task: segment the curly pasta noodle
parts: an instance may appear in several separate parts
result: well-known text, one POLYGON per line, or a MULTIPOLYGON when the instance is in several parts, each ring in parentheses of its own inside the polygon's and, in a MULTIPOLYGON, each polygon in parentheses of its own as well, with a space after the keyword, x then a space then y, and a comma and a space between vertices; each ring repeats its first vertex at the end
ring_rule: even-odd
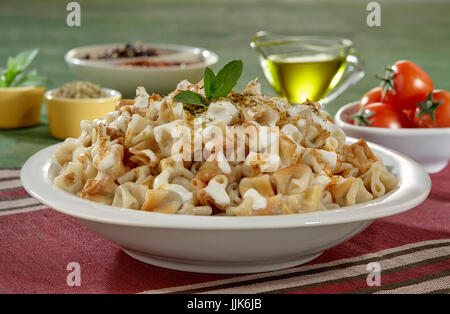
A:
POLYGON ((53 182, 57 187, 86 199, 123 208, 169 214, 249 216, 292 214, 333 209, 363 203, 382 196, 398 186, 397 179, 362 139, 350 145, 345 144, 345 134, 317 104, 308 102, 300 105, 291 105, 284 99, 262 95, 260 85, 256 80, 251 82, 242 93, 232 92, 226 97, 214 101, 202 112, 195 116, 183 109, 183 104, 172 100, 179 92, 189 90, 204 95, 203 82, 192 84, 186 81, 180 82, 175 91, 165 97, 148 94, 143 87, 138 87, 136 99, 119 101, 115 110, 101 119, 81 122, 82 135, 78 138, 69 138, 55 150, 54 161, 61 169, 53 182))

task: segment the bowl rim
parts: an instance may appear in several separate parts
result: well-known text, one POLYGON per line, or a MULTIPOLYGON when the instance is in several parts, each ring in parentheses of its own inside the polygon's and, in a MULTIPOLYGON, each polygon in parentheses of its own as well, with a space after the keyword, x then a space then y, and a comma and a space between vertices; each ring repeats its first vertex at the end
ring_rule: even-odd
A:
POLYGON ((450 135, 450 127, 440 128, 408 128, 394 129, 378 127, 367 127, 355 125, 349 123, 345 121, 341 118, 344 112, 348 110, 353 109, 358 105, 359 101, 355 101, 347 104, 341 107, 337 112, 335 116, 335 121, 338 126, 346 129, 359 132, 370 133, 381 135, 390 136, 435 136, 450 135))
POLYGON ((0 92, 12 92, 29 91, 34 89, 39 90, 43 90, 45 91, 46 86, 44 85, 37 85, 35 86, 20 86, 4 87, 0 87, 0 92))
MULTIPOLYGON (((127 226, 173 229, 186 230, 261 230, 287 228, 312 227, 370 220, 396 214, 410 209, 416 206, 426 199, 431 189, 431 179, 421 166, 409 158, 394 151, 376 144, 369 143, 370 147, 379 155, 394 161, 399 181, 399 187, 383 196, 366 203, 337 209, 289 215, 239 217, 217 216, 197 216, 181 215, 147 212, 110 206, 83 199, 55 187, 49 177, 49 171, 53 157, 53 153, 59 144, 52 145, 38 152, 28 159, 21 170, 20 179, 25 189, 30 195, 46 205, 62 213, 84 220, 100 223, 127 226)), ((356 139, 347 137, 348 142, 353 143, 356 139)))
POLYGON ((71 64, 79 66, 90 67, 102 69, 109 69, 131 71, 148 71, 152 72, 169 71, 176 71, 196 69, 214 65, 218 62, 219 56, 214 52, 206 48, 173 44, 155 43, 150 44, 146 43, 142 44, 161 49, 171 49, 181 51, 191 51, 195 54, 206 54, 203 62, 198 62, 186 65, 183 67, 174 66, 160 67, 150 67, 128 66, 124 66, 111 63, 80 59, 73 56, 75 53, 82 49, 86 49, 105 48, 125 44, 123 43, 111 43, 109 44, 102 44, 82 46, 74 48, 65 53, 64 58, 67 64, 71 64))
MULTIPOLYGON (((257 43, 260 38, 264 36, 268 36, 277 37, 277 40, 271 40, 267 41, 269 47, 273 43, 284 39, 291 40, 317 40, 322 41, 329 40, 339 42, 327 48, 329 49, 341 49, 345 48, 347 49, 353 47, 353 41, 348 38, 338 36, 326 35, 285 35, 275 32, 264 30, 262 30, 255 33, 250 43, 250 46, 255 49, 258 49, 258 43, 257 43)), ((263 44, 267 44, 266 42, 263 44)))
POLYGON ((60 97, 56 97, 52 95, 55 91, 59 89, 60 88, 56 88, 46 91, 44 95, 44 99, 47 100, 54 100, 64 102, 95 102, 108 101, 116 99, 120 99, 122 97, 121 93, 117 90, 109 88, 102 88, 104 87, 100 88, 108 94, 108 96, 106 97, 94 98, 76 98, 60 97))

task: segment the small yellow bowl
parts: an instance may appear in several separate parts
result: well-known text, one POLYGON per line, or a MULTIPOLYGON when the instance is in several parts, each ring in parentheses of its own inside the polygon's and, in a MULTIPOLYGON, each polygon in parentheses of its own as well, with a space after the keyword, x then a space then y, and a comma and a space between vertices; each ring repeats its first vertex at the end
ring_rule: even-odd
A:
POLYGON ((32 126, 38 124, 40 120, 42 97, 45 90, 45 86, 38 86, 36 87, 14 87, 0 88, 0 128, 18 128, 32 126))
POLYGON ((107 93, 108 97, 98 98, 74 99, 70 98, 53 97, 55 90, 47 91, 44 96, 50 129, 51 134, 57 138, 64 139, 68 137, 79 137, 81 133, 80 124, 81 120, 91 120, 105 116, 108 113, 114 110, 117 103, 121 98, 120 92, 112 89, 102 88, 107 93))

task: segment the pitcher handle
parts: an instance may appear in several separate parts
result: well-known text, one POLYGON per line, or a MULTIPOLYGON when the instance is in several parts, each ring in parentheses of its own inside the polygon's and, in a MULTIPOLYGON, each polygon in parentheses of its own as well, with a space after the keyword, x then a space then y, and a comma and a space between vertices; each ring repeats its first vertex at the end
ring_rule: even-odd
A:
POLYGON ((341 94, 347 89, 351 86, 355 84, 364 77, 364 73, 363 68, 364 63, 361 57, 356 50, 352 48, 346 58, 347 65, 340 81, 337 86, 333 88, 329 94, 324 98, 319 101, 323 106, 327 104, 333 100, 341 94))

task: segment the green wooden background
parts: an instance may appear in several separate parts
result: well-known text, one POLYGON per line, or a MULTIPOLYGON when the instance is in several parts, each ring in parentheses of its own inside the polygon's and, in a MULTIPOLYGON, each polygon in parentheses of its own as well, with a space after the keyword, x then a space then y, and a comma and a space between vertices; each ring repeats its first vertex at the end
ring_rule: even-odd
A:
MULTIPOLYGON (((331 35, 351 38, 365 60, 366 77, 333 102, 328 109, 333 115, 341 105, 358 98, 377 83, 372 75, 383 72, 383 66, 401 59, 407 59, 417 62, 429 73, 438 88, 450 89, 450 1, 379 1, 382 10, 380 27, 368 27, 366 21, 368 1, 328 1, 320 0, 300 1, 288 0, 268 1, 246 0, 199 0, 189 1, 161 0, 157 1, 133 0, 79 0, 81 7, 81 27, 67 27, 66 22, 66 4, 71 1, 53 0, 0 0, 0 68, 6 61, 7 57, 26 49, 39 48, 40 53, 35 63, 36 69, 53 80, 47 88, 54 88, 74 79, 63 61, 64 53, 74 47, 88 44, 135 41, 184 44, 205 47, 215 51, 220 57, 220 66, 232 59, 242 58, 245 68, 237 89, 242 89, 247 81, 257 76, 263 81, 263 91, 267 94, 274 94, 265 80, 254 53, 249 46, 249 41, 258 29, 287 34, 331 35)), ((28 157, 45 146, 58 142, 49 133, 46 117, 43 110, 41 124, 35 127, 16 130, 0 130, 0 167, 20 167, 28 157)))

